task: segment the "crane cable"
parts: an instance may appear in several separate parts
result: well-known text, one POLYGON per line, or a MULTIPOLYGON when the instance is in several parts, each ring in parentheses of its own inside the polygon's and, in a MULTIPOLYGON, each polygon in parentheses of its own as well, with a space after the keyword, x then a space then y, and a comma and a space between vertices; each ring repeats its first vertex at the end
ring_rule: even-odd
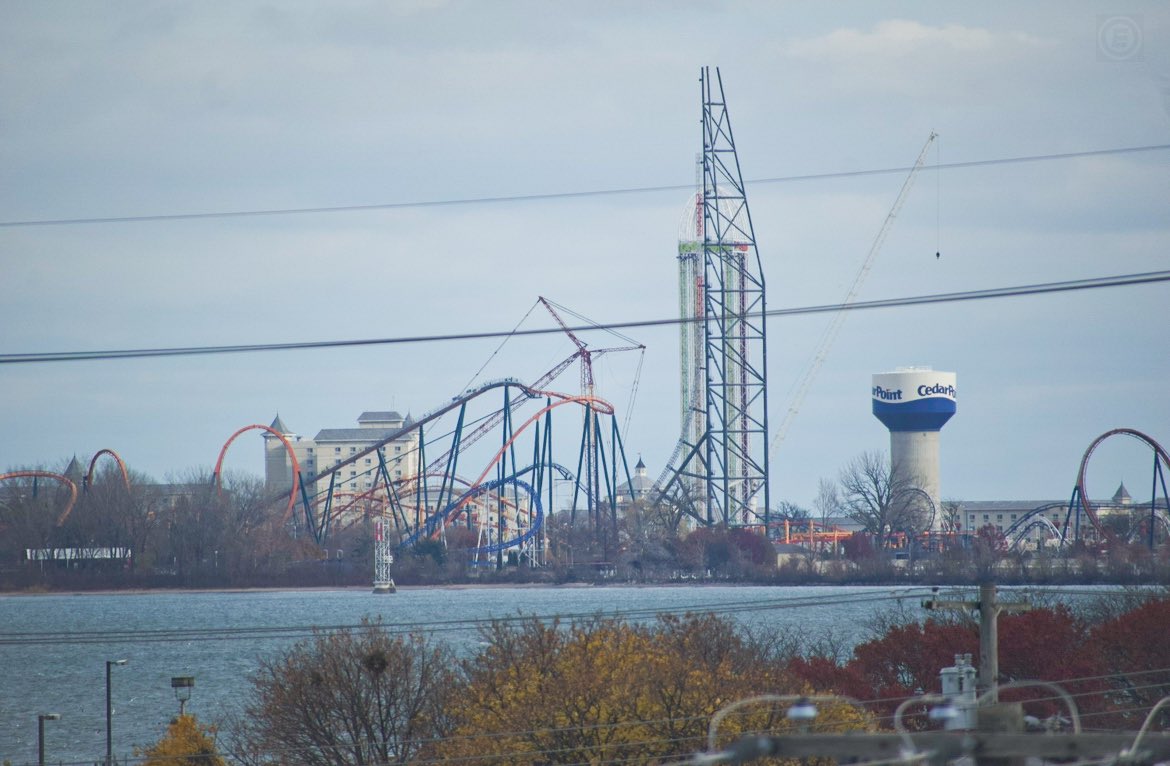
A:
POLYGON ((873 241, 865 259, 840 305, 821 337, 810 364, 800 382, 792 401, 771 442, 770 449, 773 454, 783 440, 823 363, 843 324, 848 307, 855 302, 858 292, 869 274, 876 256, 880 250, 893 223, 912 187, 918 171, 923 165, 929 149, 938 134, 932 131, 905 180, 895 201, 873 241))

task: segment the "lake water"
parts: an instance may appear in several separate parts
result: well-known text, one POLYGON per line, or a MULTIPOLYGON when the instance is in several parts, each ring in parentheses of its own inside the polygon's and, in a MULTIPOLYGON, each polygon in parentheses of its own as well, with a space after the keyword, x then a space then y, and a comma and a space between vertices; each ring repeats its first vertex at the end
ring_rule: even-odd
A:
POLYGON ((179 708, 169 682, 173 676, 195 676, 195 689, 186 709, 206 724, 223 720, 237 710, 249 691, 248 677, 259 657, 268 656, 309 635, 311 626, 332 627, 359 624, 363 618, 380 619, 388 626, 429 633, 464 653, 478 645, 475 623, 492 617, 578 615, 612 612, 639 619, 658 611, 717 611, 749 626, 797 630, 814 637, 829 631, 849 644, 863 637, 868 620, 899 605, 915 610, 929 590, 880 587, 624 587, 409 588, 392 595, 374 595, 367 589, 292 591, 202 592, 0 596, 0 762, 36 763, 38 713, 59 712, 60 720, 45 722, 47 763, 100 763, 105 753, 105 661, 125 659, 128 664, 111 668, 114 756, 129 760, 135 747, 156 743, 179 708))

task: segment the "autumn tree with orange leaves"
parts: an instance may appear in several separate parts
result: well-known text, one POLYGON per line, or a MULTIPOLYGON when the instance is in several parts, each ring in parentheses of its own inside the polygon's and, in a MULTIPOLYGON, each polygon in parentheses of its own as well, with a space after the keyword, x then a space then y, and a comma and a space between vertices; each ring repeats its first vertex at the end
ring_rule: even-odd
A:
POLYGON ((173 719, 162 739, 155 745, 135 754, 142 757, 141 766, 226 766, 226 762, 220 754, 216 745, 216 727, 201 725, 193 715, 184 714, 173 719))
MULTIPOLYGON (((499 622, 483 630, 484 650, 464 664, 466 686, 460 695, 458 722, 452 736, 439 744, 432 756, 441 759, 473 758, 476 764, 531 763, 605 763, 648 764, 706 749, 707 727, 713 714, 733 701, 761 694, 808 694, 812 689, 786 671, 782 662, 742 636, 730 622, 710 616, 664 617, 649 626, 598 618, 566 626, 531 620, 520 625, 499 622)), ((788 727, 783 706, 761 704, 727 720, 721 730, 723 743, 742 731, 779 731, 788 727)), ((847 704, 824 707, 817 721, 817 726, 856 729, 867 726, 868 716, 847 704)))

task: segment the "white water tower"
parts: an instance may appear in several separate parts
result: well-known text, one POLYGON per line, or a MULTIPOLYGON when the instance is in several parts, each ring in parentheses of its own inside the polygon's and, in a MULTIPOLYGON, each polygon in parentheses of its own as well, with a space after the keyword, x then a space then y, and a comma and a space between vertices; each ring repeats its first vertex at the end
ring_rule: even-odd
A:
POLYGON ((939 482, 939 434, 942 427, 956 412, 956 373, 942 372, 923 367, 908 367, 872 375, 872 412, 890 431, 890 461, 932 500, 935 512, 932 532, 941 530, 941 512, 939 482))

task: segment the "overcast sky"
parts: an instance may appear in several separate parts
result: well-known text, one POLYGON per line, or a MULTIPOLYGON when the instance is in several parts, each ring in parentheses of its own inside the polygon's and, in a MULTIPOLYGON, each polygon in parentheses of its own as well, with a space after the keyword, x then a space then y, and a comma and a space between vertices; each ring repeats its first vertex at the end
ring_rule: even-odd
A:
MULTIPOLYGON (((940 135, 858 298, 868 300, 1152 271, 1170 267, 1170 150, 936 170, 936 164, 1170 144, 1170 7, 1163 3, 442 2, 0 2, 0 7, 0 222, 16 222, 417 202, 691 184, 700 140, 700 66, 720 66, 743 173, 750 180, 910 166, 933 129, 940 135)), ((0 353, 335 340, 511 329, 542 295, 602 323, 677 315, 677 231, 688 191, 683 190, 336 213, 0 227, 0 353)), ((792 427, 773 453, 773 499, 810 505, 818 484, 863 450, 888 450, 888 433, 870 413, 870 375, 900 366, 927 365, 958 374, 958 413, 942 432, 942 497, 969 499, 1068 499, 1084 448, 1106 429, 1132 426, 1170 445, 1170 284, 855 313, 848 317, 792 427)), ((574 350, 567 339, 513 340, 489 363, 496 341, 165 359, 0 365, 0 469, 61 465, 108 447, 156 480, 213 464, 225 439, 240 426, 281 418, 299 434, 352 425, 364 409, 421 413, 451 399, 475 376, 534 379, 574 350)), ((832 303, 843 299, 905 178, 893 173, 748 185, 771 309, 832 303)), ((667 328, 626 332, 648 347, 625 444, 657 474, 674 447, 678 430, 677 334, 667 328)), ((768 356, 770 418, 778 426, 830 316, 771 319, 768 356)), ((1090 471, 1090 496, 1108 497, 1122 479, 1136 498, 1149 498, 1151 454, 1134 441, 1103 445, 1090 471)), ((613 355, 597 366, 602 393, 627 415, 637 355, 613 355)), ((229 468, 260 473, 262 439, 255 434, 232 449, 229 468)), ((549 318, 533 311, 524 327, 549 327, 549 318)), ((578 383, 570 372, 557 385, 570 393, 578 383)))

